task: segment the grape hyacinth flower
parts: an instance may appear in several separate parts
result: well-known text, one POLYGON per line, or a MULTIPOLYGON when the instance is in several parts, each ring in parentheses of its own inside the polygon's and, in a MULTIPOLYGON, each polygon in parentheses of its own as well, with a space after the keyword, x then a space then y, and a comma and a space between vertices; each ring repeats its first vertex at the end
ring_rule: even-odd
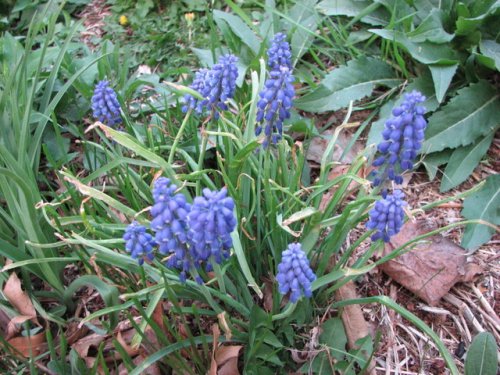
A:
POLYGON ((181 270, 180 279, 186 281, 186 274, 196 266, 196 260, 190 256, 188 246, 188 234, 187 217, 191 207, 182 193, 175 193, 177 188, 168 178, 160 177, 154 184, 153 192, 154 204, 151 209, 151 214, 153 218, 151 222, 151 228, 155 233, 155 240, 161 254, 172 254, 167 261, 167 266, 181 270))
MULTIPOLYGON (((194 90, 198 91, 199 93, 203 95, 209 71, 209 70, 204 68, 195 73, 195 77, 192 83, 189 87, 194 90)), ((202 101, 196 98, 189 94, 186 94, 184 97, 186 104, 182 107, 182 111, 185 113, 190 109, 194 109, 200 115, 203 109, 202 101)))
POLYGON ((219 118, 218 110, 227 110, 226 101, 234 96, 238 74, 237 68, 236 64, 238 60, 236 56, 228 54, 220 57, 219 62, 212 67, 212 69, 206 72, 204 71, 199 75, 197 75, 194 82, 190 87, 197 90, 205 99, 199 102, 190 95, 186 95, 186 104, 183 108, 184 113, 190 108, 196 109, 197 113, 201 113, 204 108, 209 109, 213 114, 215 118, 219 118))
POLYGON ((278 273, 276 277, 279 287, 279 292, 284 295, 290 292, 290 299, 294 304, 303 294, 307 299, 312 296, 311 284, 316 278, 316 276, 310 267, 309 261, 301 247, 300 243, 293 243, 288 245, 288 248, 282 254, 282 258, 281 262, 278 266, 278 273))
POLYGON ((156 245, 150 233, 145 232, 147 228, 135 221, 134 221, 129 225, 128 225, 124 234, 123 238, 126 242, 125 249, 130 252, 133 259, 137 259, 139 264, 142 265, 144 261, 144 257, 149 258, 147 259, 152 260, 154 256, 152 251, 154 246, 156 245))
MULTIPOLYGON (((188 216, 189 234, 189 239, 191 248, 191 252, 198 261, 210 262, 212 259, 218 264, 229 257, 229 251, 232 246, 232 239, 230 235, 236 226, 236 219, 233 212, 234 206, 234 202, 232 198, 227 196, 227 189, 224 188, 219 191, 212 191, 205 187, 202 196, 195 198, 188 216)), ((207 263, 205 270, 209 272, 212 268, 210 263, 207 263)))
POLYGON ((266 80, 264 89, 260 93, 260 99, 257 105, 258 109, 256 118, 257 122, 264 123, 256 127, 255 133, 258 137, 264 128, 265 139, 262 146, 266 148, 271 141, 274 145, 282 138, 283 126, 283 121, 289 118, 295 92, 293 84, 294 78, 290 70, 286 66, 281 66, 278 70, 270 71, 270 77, 266 80))
POLYGON ((424 117, 425 107, 417 105, 425 101, 425 96, 417 91, 405 94, 403 103, 392 111, 393 117, 385 122, 385 128, 382 134, 384 140, 378 145, 378 150, 381 155, 373 163, 373 167, 378 167, 378 171, 374 173, 375 177, 373 183, 374 186, 378 186, 388 178, 398 184, 403 183, 402 172, 413 169, 414 161, 421 146, 424 136, 424 131, 427 124, 424 117))
POLYGON ((122 121, 120 114, 120 105, 117 99, 116 93, 109 85, 109 81, 103 80, 96 85, 93 96, 91 100, 92 104, 91 105, 93 112, 93 116, 103 123, 109 126, 114 126, 122 121))
POLYGON ((268 65, 271 70, 279 70, 281 66, 284 66, 291 70, 292 68, 290 45, 286 40, 286 35, 283 33, 277 33, 271 41, 271 45, 267 52, 268 58, 268 65))
POLYGON ((365 226, 369 229, 375 229, 376 231, 371 237, 372 241, 375 241, 382 238, 384 242, 389 242, 390 238, 391 237, 399 232, 403 224, 404 216, 403 206, 408 205, 404 200, 404 194, 399 190, 395 190, 393 194, 388 194, 382 199, 376 202, 374 208, 369 213, 369 220, 365 226))

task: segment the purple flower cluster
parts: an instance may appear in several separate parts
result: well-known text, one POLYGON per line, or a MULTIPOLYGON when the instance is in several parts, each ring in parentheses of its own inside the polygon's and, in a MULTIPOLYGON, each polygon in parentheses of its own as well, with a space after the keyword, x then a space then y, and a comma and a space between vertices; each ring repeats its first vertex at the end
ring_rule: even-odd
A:
POLYGON ((167 261, 167 266, 181 271, 179 278, 184 283, 189 273, 194 274, 197 282, 202 283, 201 277, 196 272, 203 267, 206 272, 213 270, 212 262, 219 264, 229 257, 229 251, 232 246, 231 232, 236 228, 236 219, 233 212, 234 202, 232 198, 227 196, 227 190, 224 188, 218 191, 203 190, 203 195, 195 198, 193 204, 189 204, 182 193, 176 192, 177 188, 168 178, 160 177, 155 183, 153 189, 154 204, 151 209, 152 220, 150 229, 155 233, 154 242, 151 235, 145 233, 145 228, 141 227, 140 233, 142 237, 133 237, 134 233, 139 233, 135 222, 128 227, 124 237, 127 242, 127 250, 132 252, 133 259, 147 252, 148 259, 152 259, 152 247, 157 246, 160 253, 165 255, 169 254, 167 261))
POLYGON ((291 243, 288 247, 282 254, 282 259, 278 267, 278 273, 276 277, 279 287, 279 292, 284 295, 290 292, 290 300, 295 303, 302 295, 309 299, 312 295, 311 284, 316 278, 316 276, 310 267, 309 261, 306 256, 299 243, 291 243))
MULTIPOLYGON (((229 257, 229 250, 232 246, 232 239, 230 235, 236 226, 236 220, 233 213, 234 206, 234 202, 232 198, 227 196, 227 188, 217 191, 211 191, 208 189, 203 189, 203 196, 195 198, 190 212, 188 216, 189 230, 189 236, 192 254, 200 262, 207 262, 212 256, 215 261, 218 264, 229 257)), ((208 267, 210 271, 210 264, 207 264, 208 267)))
POLYGON ((151 228, 155 233, 155 240, 158 245, 158 249, 161 254, 171 254, 166 265, 182 270, 181 278, 185 279, 186 273, 190 270, 192 263, 189 259, 188 248, 187 227, 187 216, 191 207, 182 193, 175 193, 177 187, 171 183, 169 179, 161 176, 154 184, 153 192, 154 204, 150 211, 153 218, 151 222, 151 228))
POLYGON ((382 133, 384 139, 378 146, 378 150, 381 155, 373 162, 373 166, 378 167, 378 171, 374 173, 375 177, 373 182, 374 186, 378 186, 388 178, 398 184, 402 183, 403 179, 401 174, 406 170, 413 170, 414 161, 421 146, 424 136, 424 132, 427 123, 424 117, 425 107, 417 105, 426 99, 419 91, 414 91, 405 95, 403 103, 392 111, 393 117, 386 122, 384 131, 382 133))
POLYGON ((268 65, 271 70, 279 70, 281 66, 285 66, 290 70, 292 69, 292 65, 291 58, 292 57, 289 43, 286 40, 286 35, 283 33, 277 33, 271 41, 271 45, 267 52, 268 58, 268 65))
POLYGON ((264 129, 265 138, 263 142, 263 147, 266 148, 271 143, 275 144, 281 140, 283 131, 283 122, 290 117, 290 110, 292 106, 295 93, 295 89, 293 85, 294 78, 291 72, 292 67, 290 46, 286 40, 286 35, 282 33, 277 33, 271 41, 271 45, 267 52, 268 56, 268 65, 270 69, 269 77, 266 81, 263 90, 259 93, 260 99, 257 105, 257 112, 256 121, 261 124, 256 127, 255 133, 258 137, 264 129))
POLYGON ((278 70, 274 70, 269 73, 270 77, 266 80, 264 89, 260 94, 260 99, 257 105, 258 109, 256 119, 258 122, 264 124, 257 126, 255 131, 256 137, 260 135, 264 128, 265 139, 263 143, 264 148, 268 146, 271 141, 274 145, 282 138, 283 126, 283 121, 289 118, 295 92, 293 84, 294 78, 287 67, 283 66, 278 70))
POLYGON ((209 109, 217 119, 218 115, 218 110, 227 110, 226 101, 234 96, 238 73, 236 64, 239 59, 233 55, 228 54, 220 57, 219 62, 213 66, 211 70, 203 69, 196 73, 193 83, 189 87, 199 92, 204 99, 200 100, 188 94, 185 97, 185 104, 182 109, 184 113, 190 109, 194 109, 198 114, 202 113, 204 109, 209 109))
POLYGON ((110 126, 114 126, 122 121, 120 114, 120 105, 117 99, 116 93, 109 85, 109 81, 103 80, 96 85, 93 96, 91 100, 92 104, 91 105, 94 117, 103 123, 110 126))
POLYGON ((366 225, 368 229, 377 230, 371 237, 372 241, 383 239, 384 242, 389 242, 390 238, 391 237, 399 232, 403 224, 404 216, 403 206, 408 205, 404 200, 404 194, 399 190, 395 190, 392 195, 388 194, 380 200, 376 202, 374 208, 369 213, 369 220, 366 225))
MULTIPOLYGON (((192 89, 200 93, 203 93, 205 88, 209 71, 208 69, 204 68, 195 73, 195 77, 190 87, 192 89)), ((184 113, 188 111, 191 107, 193 109, 198 113, 202 113, 203 109, 202 101, 188 94, 184 96, 186 104, 181 108, 184 113)))
POLYGON ((143 264, 145 256, 150 260, 154 259, 153 258, 153 248, 156 244, 151 235, 146 232, 146 227, 142 226, 138 222, 134 221, 127 227, 123 238, 126 242, 125 247, 126 250, 131 253, 131 257, 134 259, 138 259, 138 264, 143 264))

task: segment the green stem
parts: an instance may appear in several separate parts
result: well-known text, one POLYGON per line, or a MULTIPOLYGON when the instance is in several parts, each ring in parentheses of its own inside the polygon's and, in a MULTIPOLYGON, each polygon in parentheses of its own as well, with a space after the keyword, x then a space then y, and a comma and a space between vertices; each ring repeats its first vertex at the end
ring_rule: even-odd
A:
POLYGON ((174 142, 171 148, 168 160, 168 164, 172 165, 176 150, 181 139, 183 135, 185 129, 188 123, 188 121, 192 111, 192 109, 189 109, 189 110, 184 118, 184 119, 175 138, 174 142))
MULTIPOLYGON (((202 144, 200 149, 200 153, 198 161, 197 170, 201 170, 202 169, 208 141, 208 134, 205 132, 209 129, 211 122, 209 121, 206 126, 207 126, 206 130, 202 128, 201 134, 202 140, 202 144)), ((201 182, 199 179, 196 184, 196 195, 199 196, 201 195, 201 182)))

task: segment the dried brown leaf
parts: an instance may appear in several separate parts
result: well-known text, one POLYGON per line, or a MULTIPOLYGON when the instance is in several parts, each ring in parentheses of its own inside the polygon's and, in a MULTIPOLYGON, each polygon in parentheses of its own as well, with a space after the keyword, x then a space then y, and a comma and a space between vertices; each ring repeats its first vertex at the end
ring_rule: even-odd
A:
POLYGON ((107 335, 100 335, 95 333, 84 337, 77 341, 72 347, 78 353, 80 357, 84 359, 88 358, 88 353, 91 346, 96 347, 106 339, 107 335))
POLYGON ((212 327, 213 340, 213 344, 210 369, 209 371, 209 375, 217 375, 217 363, 215 358, 215 354, 217 350, 219 337, 220 337, 220 330, 217 324, 213 324, 212 327))
MULTIPOLYGON (((357 349, 356 345, 356 341, 371 334, 369 326, 365 320, 360 305, 348 305, 343 308, 342 315, 342 319, 345 329, 349 347, 352 348, 357 349)), ((356 299, 360 297, 357 294, 355 284, 351 281, 339 288, 336 292, 336 301, 356 299)), ((369 374, 376 374, 375 369, 375 363, 372 361, 366 373, 369 374)))
POLYGON ((15 273, 12 273, 6 283, 4 287, 3 292, 7 299, 11 304, 21 315, 25 316, 29 316, 33 322, 40 326, 40 324, 36 317, 36 311, 33 304, 31 300, 26 292, 22 290, 21 286, 21 282, 15 273))
MULTIPOLYGON (((476 274, 480 273, 480 268, 475 264, 467 262, 467 255, 463 248, 440 235, 435 235, 416 245, 412 250, 397 257, 379 266, 386 274, 432 306, 436 306, 439 302, 457 282, 470 281, 476 274)), ((428 232, 425 221, 415 222, 408 221, 402 228, 399 234, 391 238, 390 242, 385 246, 384 254, 388 254, 395 249, 418 236, 428 232)))
POLYGON ((138 348, 134 348, 131 346, 129 344, 123 337, 121 332, 118 332, 116 338, 117 340, 120 344, 125 350, 128 355, 132 357, 136 356, 139 352, 139 350, 138 348))
POLYGON ((37 356, 45 351, 47 348, 45 332, 41 332, 33 336, 27 337, 16 337, 6 341, 13 347, 13 348, 23 356, 27 358, 31 356, 37 356))
POLYGON ((19 315, 12 318, 9 322, 7 328, 7 333, 5 338, 8 340, 9 339, 13 337, 20 331, 20 327, 17 326, 33 318, 32 316, 19 315))
POLYGON ((239 375, 238 365, 238 361, 239 353, 242 347, 243 346, 222 346, 217 349, 215 359, 219 368, 217 374, 218 375, 239 375))
POLYGON ((219 324, 222 328, 225 334, 225 337, 227 341, 230 341, 232 337, 232 332, 226 320, 226 313, 225 311, 221 313, 220 313, 217 315, 219 324))
POLYGON ((65 334, 67 341, 68 345, 70 345, 70 346, 82 338, 85 337, 89 330, 86 325, 80 325, 80 323, 78 322, 70 322, 66 331, 65 334))
MULTIPOLYGON (((307 159, 321 165, 321 161, 332 136, 334 135, 335 129, 329 129, 322 133, 321 137, 315 137, 312 139, 306 155, 307 159)), ((353 136, 347 132, 340 132, 337 139, 331 159, 326 162, 334 161, 335 162, 339 161, 346 148, 349 144, 353 136)), ((342 160, 343 163, 350 164, 356 158, 360 151, 364 148, 361 142, 355 142, 351 148, 346 154, 342 160)))

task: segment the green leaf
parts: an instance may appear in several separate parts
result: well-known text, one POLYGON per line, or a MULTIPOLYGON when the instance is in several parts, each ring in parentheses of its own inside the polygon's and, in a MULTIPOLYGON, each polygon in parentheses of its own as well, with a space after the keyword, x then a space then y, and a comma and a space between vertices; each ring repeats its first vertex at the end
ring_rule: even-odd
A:
POLYGON ((291 26, 291 41, 290 45, 295 65, 300 58, 308 49, 314 38, 314 34, 317 30, 317 26, 321 19, 315 11, 316 0, 310 0, 304 1, 305 0, 297 2, 288 13, 289 18, 294 21, 291 26), (303 27, 298 27, 299 24, 303 27))
POLYGON ((447 163, 453 151, 450 149, 445 149, 443 151, 426 155, 422 161, 423 164, 431 181, 434 179, 440 166, 447 163))
POLYGON ((496 69, 496 70, 500 71, 500 44, 493 40, 482 40, 480 43, 480 50, 483 58, 489 60, 484 60, 485 62, 483 64, 492 69, 496 69))
POLYGON ((335 0, 324 0, 319 3, 317 7, 320 12, 328 16, 340 16, 357 17, 363 13, 368 8, 368 14, 360 18, 360 21, 374 26, 380 26, 387 25, 391 19, 389 12, 382 7, 378 7, 372 10, 368 7, 373 7, 373 1, 335 0))
MULTIPOLYGON (((485 186, 480 190, 467 198, 463 204, 463 209, 461 213, 466 219, 477 219, 486 221, 495 225, 500 225, 500 175, 490 175, 486 181, 485 186)), ((480 224, 470 224, 466 226, 462 241, 462 246, 468 249, 474 249, 489 241, 495 231, 492 227, 480 224)))
POLYGON ((467 145, 473 142, 478 137, 489 133, 500 125, 498 118, 498 114, 500 111, 500 102, 499 95, 493 87, 486 81, 481 81, 458 91, 457 95, 445 106, 430 117, 426 133, 426 139, 423 145, 422 150, 427 153, 440 151, 446 148, 454 148, 467 145))
POLYGON ((472 10, 472 13, 468 13, 465 6, 461 7, 462 15, 459 11, 459 16, 456 22, 456 35, 462 35, 466 36, 471 34, 479 28, 487 17, 494 14, 496 10, 500 8, 500 2, 498 1, 490 2, 492 1, 476 1, 472 10))
POLYGON ((466 180, 478 164, 482 157, 486 154, 493 139, 494 134, 493 132, 488 135, 467 146, 455 149, 444 172, 440 188, 440 192, 448 191, 466 180))
POLYGON ((429 64, 450 65, 458 63, 458 59, 456 53, 449 45, 445 45, 428 42, 417 43, 409 39, 404 33, 392 30, 382 29, 370 29, 369 31, 385 39, 399 44, 406 49, 411 56, 416 60, 424 64, 429 64))
POLYGON ((443 13, 442 11, 436 8, 433 8, 430 13, 420 24, 416 29, 406 34, 408 35, 413 42, 423 42, 427 41, 440 44, 450 42, 455 36, 446 32, 443 27, 441 18, 443 13))
POLYGON ((227 24, 231 29, 241 40, 245 44, 257 55, 260 49, 260 43, 256 35, 250 28, 240 17, 224 12, 218 10, 214 10, 213 13, 214 20, 218 23, 222 21, 227 23, 227 24))
POLYGON ((437 99, 439 103, 441 103, 446 93, 459 64, 455 64, 449 66, 429 65, 433 80, 437 99))
MULTIPOLYGON (((84 286, 89 286, 94 288, 101 296, 107 307, 115 306, 119 304, 118 294, 119 295, 118 289, 114 285, 109 285, 94 275, 85 275, 76 279, 68 286, 64 292, 64 300, 67 306, 73 306, 72 298, 73 294, 80 288, 84 286)), ((118 313, 116 311, 110 314, 110 329, 112 330, 118 322, 118 313)))
POLYGON ((488 332, 481 332, 473 340, 467 354, 465 362, 465 375, 496 375, 498 370, 497 351, 497 345, 494 336, 488 332))
POLYGON ((342 360, 345 358, 347 339, 343 323, 340 318, 330 318, 321 325, 322 332, 319 338, 320 343, 328 346, 332 357, 338 360, 342 360))
POLYGON ((311 93, 295 101, 296 107, 309 112, 322 112, 339 109, 348 106, 350 101, 356 101, 370 95, 376 86, 394 87, 403 81, 396 77, 394 71, 391 66, 379 59, 364 56, 354 60, 352 60, 345 66, 340 67, 334 70, 326 76, 319 87, 311 93))

